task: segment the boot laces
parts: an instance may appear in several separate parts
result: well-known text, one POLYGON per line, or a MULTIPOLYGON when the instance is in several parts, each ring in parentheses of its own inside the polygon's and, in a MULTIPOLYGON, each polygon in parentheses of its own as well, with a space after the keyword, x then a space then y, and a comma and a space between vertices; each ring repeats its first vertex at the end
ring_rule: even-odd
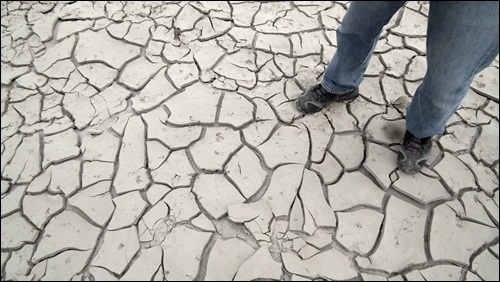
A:
POLYGON ((419 151, 423 148, 423 141, 421 138, 411 137, 408 140, 407 146, 413 153, 417 153, 419 151))
POLYGON ((313 89, 312 90, 312 96, 313 96, 315 100, 319 101, 323 101, 326 96, 327 92, 325 91, 321 85, 319 85, 313 89))

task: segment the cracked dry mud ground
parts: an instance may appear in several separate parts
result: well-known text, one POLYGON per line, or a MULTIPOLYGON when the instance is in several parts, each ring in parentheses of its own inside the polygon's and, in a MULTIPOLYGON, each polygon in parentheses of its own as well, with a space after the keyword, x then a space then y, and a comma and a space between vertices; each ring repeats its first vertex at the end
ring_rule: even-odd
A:
POLYGON ((319 81, 336 48, 335 31, 347 9, 349 2, 126 2, 49 1, 1 2, 1 280, 242 280, 263 279, 286 280, 499 280, 499 153, 498 58, 474 80, 470 92, 437 140, 428 167, 414 177, 400 173, 395 166, 396 154, 404 129, 405 106, 424 76, 427 2, 411 2, 396 14, 384 30, 360 90, 361 96, 352 102, 335 104, 314 115, 304 116, 295 109, 294 100, 306 88, 319 81))

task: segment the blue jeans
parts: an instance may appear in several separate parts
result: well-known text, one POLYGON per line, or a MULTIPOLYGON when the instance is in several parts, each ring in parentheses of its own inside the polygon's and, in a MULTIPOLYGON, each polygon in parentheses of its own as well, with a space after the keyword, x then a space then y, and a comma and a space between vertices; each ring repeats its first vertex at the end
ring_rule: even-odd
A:
MULTIPOLYGON (((475 75, 491 64, 499 51, 499 1, 459 2, 431 1, 429 10, 426 47, 427 71, 408 108, 406 119, 406 129, 419 138, 432 136, 443 133, 446 123, 456 110, 469 89, 475 75)), ((337 50, 326 70, 321 84, 327 91, 338 94, 343 94, 357 88, 360 84, 382 30, 394 14, 404 5, 406 1, 353 1, 344 17, 341 25, 337 30, 337 50)))

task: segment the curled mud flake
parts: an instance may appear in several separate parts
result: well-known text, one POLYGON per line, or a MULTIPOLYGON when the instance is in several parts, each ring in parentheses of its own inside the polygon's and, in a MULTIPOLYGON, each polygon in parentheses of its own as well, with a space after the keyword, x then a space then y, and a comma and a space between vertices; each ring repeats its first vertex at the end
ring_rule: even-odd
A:
POLYGON ((166 217, 158 220, 155 224, 153 228, 153 240, 149 241, 146 245, 146 248, 149 248, 154 247, 162 243, 165 239, 167 235, 171 232, 175 225, 176 221, 175 216, 169 215, 166 217))

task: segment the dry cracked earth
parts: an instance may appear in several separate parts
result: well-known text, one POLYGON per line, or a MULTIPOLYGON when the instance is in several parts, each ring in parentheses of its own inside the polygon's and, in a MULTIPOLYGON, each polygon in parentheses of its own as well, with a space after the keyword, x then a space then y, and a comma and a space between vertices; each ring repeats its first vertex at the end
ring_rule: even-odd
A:
POLYGON ((441 136, 436 136, 431 159, 424 171, 410 177, 396 169, 396 153, 405 128, 405 108, 425 74, 425 38, 428 2, 410 2, 386 25, 360 89, 361 97, 350 103, 333 104, 319 113, 305 116, 296 110, 294 101, 303 90, 318 82, 336 49, 336 31, 348 6, 349 2, 248 2, 173 2, 1 1, 1 280, 295 280, 499 280, 499 81, 498 58, 475 79, 468 94, 441 136))

